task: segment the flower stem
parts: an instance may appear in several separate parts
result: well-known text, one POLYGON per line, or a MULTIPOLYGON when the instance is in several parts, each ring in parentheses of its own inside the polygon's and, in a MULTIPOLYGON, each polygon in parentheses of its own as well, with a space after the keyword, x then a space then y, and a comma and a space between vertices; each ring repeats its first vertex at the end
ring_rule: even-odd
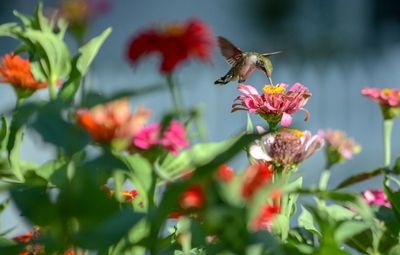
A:
POLYGON ((172 101, 174 109, 174 112, 177 116, 179 118, 182 112, 181 109, 181 103, 179 99, 177 87, 173 79, 173 74, 171 73, 167 73, 166 76, 168 86, 172 101))
POLYGON ((50 98, 51 100, 55 100, 57 96, 57 92, 56 81, 51 81, 49 84, 49 90, 50 98))
POLYGON ((325 190, 327 189, 329 180, 331 173, 329 168, 325 169, 321 174, 319 184, 319 189, 321 190, 325 190))
POLYGON ((390 166, 391 160, 391 136, 393 124, 393 120, 391 119, 385 119, 383 125, 383 130, 384 148, 384 166, 386 167, 390 166))

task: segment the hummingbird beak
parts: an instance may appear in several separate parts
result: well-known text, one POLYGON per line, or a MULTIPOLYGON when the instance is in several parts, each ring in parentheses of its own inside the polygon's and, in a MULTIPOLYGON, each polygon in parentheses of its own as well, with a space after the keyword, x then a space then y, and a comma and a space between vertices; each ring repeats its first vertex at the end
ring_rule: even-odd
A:
POLYGON ((270 76, 268 76, 269 81, 271 86, 275 86, 274 85, 270 76))

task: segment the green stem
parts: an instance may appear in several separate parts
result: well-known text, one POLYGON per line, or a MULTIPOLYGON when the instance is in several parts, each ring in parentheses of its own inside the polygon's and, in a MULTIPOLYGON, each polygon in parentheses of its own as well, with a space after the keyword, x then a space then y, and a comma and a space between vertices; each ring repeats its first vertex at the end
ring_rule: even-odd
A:
POLYGON ((49 83, 49 90, 50 98, 51 100, 55 100, 57 97, 57 90, 56 83, 57 82, 53 81, 49 83))
POLYGON ((329 168, 325 169, 321 174, 319 184, 319 189, 321 190, 325 190, 327 189, 329 180, 331 173, 329 168))
POLYGON ((15 109, 17 109, 22 106, 25 100, 26 99, 22 97, 18 97, 16 102, 16 106, 15 109))
POLYGON ((179 118, 182 112, 181 109, 181 103, 179 99, 177 86, 176 85, 173 79, 173 75, 172 73, 168 73, 166 76, 168 86, 172 101, 174 109, 174 112, 178 117, 179 118))
POLYGON ((385 167, 389 167, 391 162, 391 136, 393 124, 393 120, 391 119, 385 119, 383 125, 383 130, 384 148, 384 165, 385 167))

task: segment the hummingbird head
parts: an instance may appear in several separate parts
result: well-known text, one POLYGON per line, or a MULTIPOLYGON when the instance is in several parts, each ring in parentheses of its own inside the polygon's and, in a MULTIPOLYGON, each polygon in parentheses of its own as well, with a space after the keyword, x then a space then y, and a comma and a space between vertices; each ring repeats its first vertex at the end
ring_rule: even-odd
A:
POLYGON ((271 77, 272 75, 272 69, 273 71, 272 63, 267 56, 260 55, 256 63, 257 68, 264 72, 268 77, 271 77))

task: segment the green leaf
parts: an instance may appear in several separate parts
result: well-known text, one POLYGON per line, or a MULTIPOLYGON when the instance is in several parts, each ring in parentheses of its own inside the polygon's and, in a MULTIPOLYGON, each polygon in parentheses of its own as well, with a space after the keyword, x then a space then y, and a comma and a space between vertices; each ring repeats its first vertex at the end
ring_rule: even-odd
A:
POLYGON ((217 155, 221 153, 231 146, 236 142, 238 138, 233 138, 225 141, 212 143, 204 143, 195 145, 191 148, 187 150, 182 152, 177 156, 170 154, 163 160, 160 166, 162 174, 165 178, 173 178, 179 176, 184 170, 193 169, 200 165, 206 164, 218 156, 217 155))
POLYGON ((363 222, 359 221, 347 221, 340 224, 340 225, 336 230, 334 235, 337 242, 340 243, 344 242, 354 236, 360 233, 369 228, 369 226, 363 222))
POLYGON ((339 189, 350 186, 351 185, 362 182, 380 175, 388 171, 389 169, 385 167, 381 168, 380 168, 367 172, 360 173, 352 176, 341 182, 336 188, 337 189, 339 189))
POLYGON ((19 27, 17 23, 5 23, 0 25, 0 37, 4 36, 11 37, 16 37, 15 32, 19 30, 19 27))
POLYGON ((290 220, 287 216, 283 214, 279 214, 273 219, 272 232, 280 237, 281 240, 286 240, 288 237, 290 226, 290 220))
POLYGON ((395 164, 393 169, 393 173, 396 174, 400 174, 400 156, 396 158, 395 164))
POLYGON ((1 120, 0 138, 0 152, 6 149, 7 144, 7 140, 9 131, 8 128, 7 120, 4 115, 3 117, 2 115, 1 120))
POLYGON ((307 230, 319 236, 321 236, 321 234, 316 228, 314 224, 314 220, 312 214, 305 208, 301 205, 302 212, 298 218, 298 224, 300 227, 304 227, 307 230))
POLYGON ((386 195, 392 206, 392 208, 399 221, 400 221, 400 191, 393 191, 389 186, 387 181, 385 182, 384 183, 384 188, 386 195))
POLYGON ((248 112, 247 117, 247 122, 246 133, 250 134, 254 132, 254 126, 252 122, 250 114, 248 112))

